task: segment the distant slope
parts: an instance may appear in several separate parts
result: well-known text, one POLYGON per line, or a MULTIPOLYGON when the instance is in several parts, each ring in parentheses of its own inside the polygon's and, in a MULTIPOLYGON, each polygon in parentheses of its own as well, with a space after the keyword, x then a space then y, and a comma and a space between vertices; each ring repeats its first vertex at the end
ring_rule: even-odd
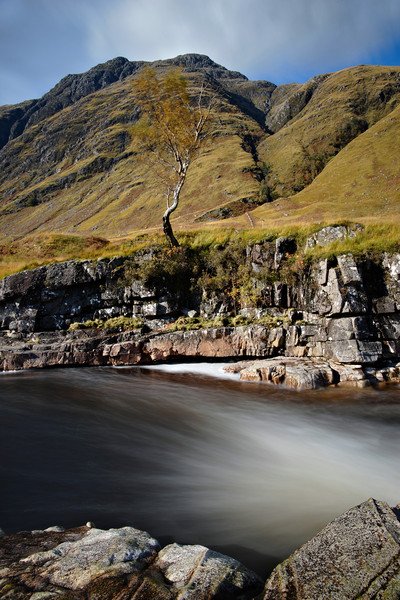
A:
POLYGON ((40 99, 16 105, 17 111, 12 111, 14 118, 10 118, 10 106, 0 107, 0 148, 8 141, 16 138, 28 128, 50 117, 92 93, 104 88, 115 82, 123 80, 136 72, 145 63, 141 62, 131 62, 121 56, 102 64, 95 66, 86 73, 66 76, 51 90, 40 99))
MULTIPOLYGON (((117 82, 121 82, 135 75, 144 65, 149 64, 143 61, 131 61, 122 57, 118 57, 105 63, 97 65, 87 72, 81 74, 67 75, 51 90, 38 100, 30 100, 14 106, 7 105, 0 108, 0 148, 4 146, 8 141, 14 139, 31 126, 49 118, 59 112, 91 94, 104 89, 117 82)), ((214 62, 208 56, 193 54, 189 54, 162 61, 155 61, 152 65, 159 69, 171 67, 181 67, 187 73, 201 73, 206 77, 221 83, 227 92, 231 92, 230 97, 233 102, 237 101, 243 110, 263 123, 265 118, 265 108, 269 109, 269 99, 276 86, 269 82, 249 82, 247 78, 238 72, 231 71, 214 62)))
MULTIPOLYGON (((276 133, 265 139, 260 145, 258 150, 260 158, 270 167, 270 184, 276 196, 287 196, 299 191, 309 184, 335 154, 350 141, 387 114, 400 103, 400 67, 386 67, 360 66, 329 74, 315 77, 302 86, 296 86, 291 94, 273 107, 267 117, 267 126, 276 133)), ((275 94, 280 92, 278 87, 275 94)))
POLYGON ((340 221, 345 220, 358 221, 364 223, 377 222, 400 223, 400 105, 390 113, 381 119, 373 126, 355 139, 327 164, 325 168, 311 184, 301 192, 289 198, 282 198, 275 202, 256 209, 252 214, 254 221, 259 224, 261 219, 266 224, 290 224, 340 221))

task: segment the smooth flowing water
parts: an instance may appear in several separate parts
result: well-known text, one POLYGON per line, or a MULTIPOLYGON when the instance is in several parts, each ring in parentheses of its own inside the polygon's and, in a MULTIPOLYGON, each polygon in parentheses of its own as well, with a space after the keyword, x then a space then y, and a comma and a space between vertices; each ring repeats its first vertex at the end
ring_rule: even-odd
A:
MULTIPOLYGON (((400 454, 400 387, 379 390, 321 390, 317 392, 298 393, 275 387, 207 376, 201 372, 220 369, 215 365, 202 365, 197 372, 180 372, 181 366, 161 369, 123 368, 71 369, 3 374, 0 378, 0 525, 7 532, 45 528, 56 523, 70 528, 92 520, 100 528, 130 525, 148 531, 161 542, 200 543, 231 555, 263 574, 343 511, 373 496, 394 506, 400 502, 400 476, 398 461, 400 454)), ((186 371, 195 371, 197 366, 186 366, 186 371)))

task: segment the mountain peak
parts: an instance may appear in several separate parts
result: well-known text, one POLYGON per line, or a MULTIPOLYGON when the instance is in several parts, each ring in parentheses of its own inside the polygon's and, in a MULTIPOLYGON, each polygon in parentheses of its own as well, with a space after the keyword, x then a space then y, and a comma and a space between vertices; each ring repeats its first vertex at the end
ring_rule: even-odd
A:
POLYGON ((230 70, 212 60, 209 56, 196 53, 189 53, 187 54, 179 55, 173 58, 154 61, 146 64, 160 68, 171 66, 182 68, 184 72, 191 73, 201 72, 218 80, 223 79, 239 79, 244 81, 248 81, 247 77, 239 72, 230 70))

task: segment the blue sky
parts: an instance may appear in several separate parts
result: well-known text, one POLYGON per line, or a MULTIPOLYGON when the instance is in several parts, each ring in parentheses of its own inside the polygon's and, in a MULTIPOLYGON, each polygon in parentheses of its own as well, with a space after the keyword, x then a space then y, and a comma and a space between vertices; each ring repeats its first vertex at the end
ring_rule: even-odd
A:
POLYGON ((0 104, 10 104, 41 96, 68 73, 79 73, 117 56, 124 56, 131 60, 154 60, 191 52, 206 54, 215 61, 231 69, 240 71, 251 79, 265 79, 278 84, 294 81, 303 82, 315 75, 361 64, 400 65, 400 0, 0 0, 0 104))

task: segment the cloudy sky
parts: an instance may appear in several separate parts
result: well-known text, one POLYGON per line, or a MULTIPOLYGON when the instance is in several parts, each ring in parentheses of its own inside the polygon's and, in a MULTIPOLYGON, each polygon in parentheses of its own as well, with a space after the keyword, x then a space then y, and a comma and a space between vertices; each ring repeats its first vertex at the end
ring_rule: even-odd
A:
POLYGON ((314 75, 360 64, 400 65, 400 0, 0 0, 0 104, 15 103, 42 95, 68 73, 79 73, 117 56, 124 56, 131 60, 155 60, 192 52, 206 54, 215 61, 231 69, 240 71, 251 79, 265 79, 278 84, 292 81, 303 82, 314 75))

